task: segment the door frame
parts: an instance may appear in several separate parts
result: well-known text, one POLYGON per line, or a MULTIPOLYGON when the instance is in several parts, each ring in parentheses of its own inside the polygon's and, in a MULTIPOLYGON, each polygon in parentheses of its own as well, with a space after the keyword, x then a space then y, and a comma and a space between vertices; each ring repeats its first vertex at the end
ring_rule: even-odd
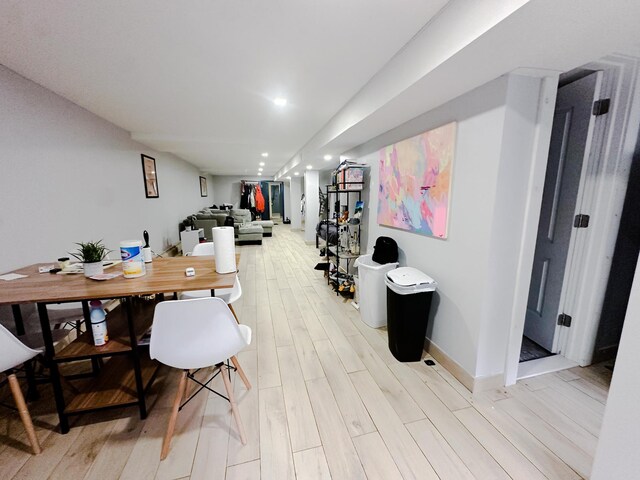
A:
MULTIPOLYGON (((596 117, 588 158, 585 163, 578 198, 583 213, 591 215, 590 227, 586 229, 573 229, 570 247, 573 251, 569 276, 565 275, 563 290, 566 311, 582 321, 573 323, 572 328, 561 328, 556 338, 564 356, 584 366, 590 364, 603 301, 605 280, 594 282, 594 278, 606 279, 610 270, 631 161, 636 142, 640 117, 640 91, 638 77, 640 50, 630 55, 612 55, 583 66, 582 70, 601 70, 603 74, 600 98, 612 98, 609 114, 596 117)), ((520 354, 542 197, 542 187, 544 183, 559 74, 541 71, 537 74, 544 77, 542 82, 536 138, 527 190, 527 197, 515 285, 515 291, 505 363, 504 385, 512 385, 517 381, 520 354)))
MULTIPOLYGON (((273 182, 269 182, 269 195, 270 199, 269 204, 269 214, 271 219, 273 216, 272 205, 272 201, 271 190, 272 186, 278 186, 279 192, 279 201, 282 207, 282 202, 281 198, 284 193, 284 186, 283 182, 279 182, 275 181, 273 182)), ((284 220, 284 212, 280 212, 281 219, 284 220)))

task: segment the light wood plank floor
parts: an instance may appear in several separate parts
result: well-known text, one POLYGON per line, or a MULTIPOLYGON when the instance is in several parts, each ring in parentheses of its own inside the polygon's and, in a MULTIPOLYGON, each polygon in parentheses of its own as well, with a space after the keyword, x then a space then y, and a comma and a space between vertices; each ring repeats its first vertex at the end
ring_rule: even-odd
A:
POLYGON ((240 273, 244 294, 235 307, 241 320, 254 330, 253 344, 238 356, 254 387, 251 391, 234 377, 234 386, 249 442, 242 447, 227 403, 217 396, 201 394, 180 412, 169 456, 161 463, 158 456, 177 380, 176 372, 164 367, 151 391, 149 418, 140 422, 136 407, 74 417, 70 433, 62 436, 55 430, 56 418, 48 386, 41 387, 43 399, 30 405, 43 452, 40 456, 32 456, 17 413, 0 408, 0 478, 133 479, 335 479, 577 479, 589 476, 607 394, 610 372, 600 366, 586 369, 578 368, 521 381, 515 386, 473 396, 441 366, 429 367, 423 363, 403 364, 395 361, 386 348, 386 332, 368 329, 351 306, 329 290, 321 272, 312 269, 319 259, 317 250, 303 242, 301 235, 280 224, 261 246, 243 246, 240 273))

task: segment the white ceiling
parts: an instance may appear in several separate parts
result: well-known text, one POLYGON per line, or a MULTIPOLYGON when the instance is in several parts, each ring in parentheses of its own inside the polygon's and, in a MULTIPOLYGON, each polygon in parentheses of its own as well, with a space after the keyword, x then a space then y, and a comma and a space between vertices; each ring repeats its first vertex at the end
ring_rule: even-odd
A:
POLYGON ((556 77, 560 74, 615 52, 640 57, 640 32, 637 21, 640 16, 640 0, 618 0, 611 2, 595 0, 484 0, 473 2, 466 0, 451 0, 445 9, 424 28, 354 96, 277 174, 277 178, 287 175, 326 153, 354 157, 364 154, 370 140, 487 82, 510 72, 526 75, 556 77))
POLYGON ((263 151, 270 152, 264 175, 273 175, 326 123, 446 4, 447 0, 405 0, 398 2, 383 0, 200 0, 180 1, 134 0, 86 1, 44 0, 37 1, 3 0, 0 4, 0 63, 132 133, 132 137, 153 148, 173 153, 214 174, 255 174, 263 151), (273 105, 272 98, 284 95, 290 104, 282 110, 273 105))

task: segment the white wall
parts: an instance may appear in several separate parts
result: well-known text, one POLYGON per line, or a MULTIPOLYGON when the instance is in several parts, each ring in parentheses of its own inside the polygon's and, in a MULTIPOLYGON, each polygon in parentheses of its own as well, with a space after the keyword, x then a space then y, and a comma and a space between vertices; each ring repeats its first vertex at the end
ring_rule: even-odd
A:
POLYGON ((178 224, 181 219, 211 202, 210 198, 200 197, 198 169, 173 155, 159 153, 131 140, 129 133, 0 65, 0 221, 0 273, 36 262, 50 262, 74 249, 74 242, 103 239, 108 247, 117 251, 120 240, 142 237, 143 229, 149 230, 152 248, 157 252, 179 241, 178 224), (155 157, 158 175, 159 199, 145 199, 140 153, 155 157))
POLYGON ((214 175, 212 178, 212 189, 210 189, 210 198, 212 190, 213 194, 212 200, 209 205, 215 204, 219 206, 222 203, 232 203, 236 209, 240 207, 240 184, 241 180, 258 181, 268 181, 272 179, 270 177, 252 176, 241 176, 219 175, 214 175))
POLYGON ((365 215, 368 220, 367 245, 362 246, 368 250, 379 235, 391 236, 399 243, 401 264, 419 268, 435 278, 439 283, 427 336, 474 378, 503 372, 507 329, 510 319, 506 306, 511 307, 510 291, 496 304, 491 293, 513 281, 518 244, 512 245, 519 214, 524 207, 524 194, 531 156, 526 150, 530 147, 533 128, 527 123, 535 118, 539 93, 539 80, 511 75, 502 77, 491 82, 372 140, 345 155, 371 165, 369 197, 365 201, 365 215), (453 168, 448 239, 442 240, 377 225, 378 183, 378 150, 382 147, 452 121, 458 121, 457 138, 453 168), (503 247, 507 249, 502 257, 498 255, 503 247), (491 348, 501 350, 495 354, 491 348))
POLYGON ((319 220, 319 171, 306 170, 304 176, 304 189, 306 201, 305 218, 305 223, 304 227, 305 231, 305 242, 315 242, 316 232, 315 228, 319 220))
POLYGON ((640 361, 640 268, 637 268, 626 314, 614 372, 607 400, 606 408, 591 476, 592 480, 626 479, 637 478, 640 467, 640 440, 638 434, 640 430, 640 416, 638 412, 638 398, 640 398, 640 377, 637 366, 640 361))

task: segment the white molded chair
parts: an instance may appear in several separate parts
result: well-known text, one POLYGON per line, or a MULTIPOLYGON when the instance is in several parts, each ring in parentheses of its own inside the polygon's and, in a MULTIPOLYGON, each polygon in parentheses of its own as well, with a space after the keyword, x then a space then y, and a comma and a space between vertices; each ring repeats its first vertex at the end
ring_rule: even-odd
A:
POLYGON ((196 299, 166 301, 158 303, 155 309, 150 345, 150 357, 166 365, 183 370, 180 379, 161 452, 161 461, 167 456, 178 412, 186 403, 204 388, 211 390, 207 387, 208 381, 203 384, 196 380, 190 371, 215 366, 213 377, 221 374, 242 443, 246 445, 246 438, 227 370, 233 369, 226 362, 230 359, 248 390, 251 386, 235 355, 251 343, 251 329, 247 326, 238 324, 227 305, 222 299, 214 297, 196 299), (183 403, 187 391, 186 387, 187 379, 192 380, 201 387, 183 403))
POLYGON ((42 352, 29 348, 12 335, 4 326, 0 325, 0 372, 5 372, 8 378, 8 382, 18 411, 25 428, 27 435, 35 454, 41 453, 41 448, 35 432, 33 424, 18 381, 12 369, 30 360, 42 352))
MULTIPOLYGON (((239 320, 235 311, 232 306, 242 295, 242 288, 237 274, 233 287, 229 289, 215 289, 215 297, 223 299, 227 304, 239 324, 239 320)), ((214 256, 214 246, 213 242, 204 242, 196 245, 193 250, 192 256, 214 256)), ((211 296, 211 290, 196 290, 194 291, 187 291, 179 294, 179 299, 191 299, 207 297, 211 296)))

